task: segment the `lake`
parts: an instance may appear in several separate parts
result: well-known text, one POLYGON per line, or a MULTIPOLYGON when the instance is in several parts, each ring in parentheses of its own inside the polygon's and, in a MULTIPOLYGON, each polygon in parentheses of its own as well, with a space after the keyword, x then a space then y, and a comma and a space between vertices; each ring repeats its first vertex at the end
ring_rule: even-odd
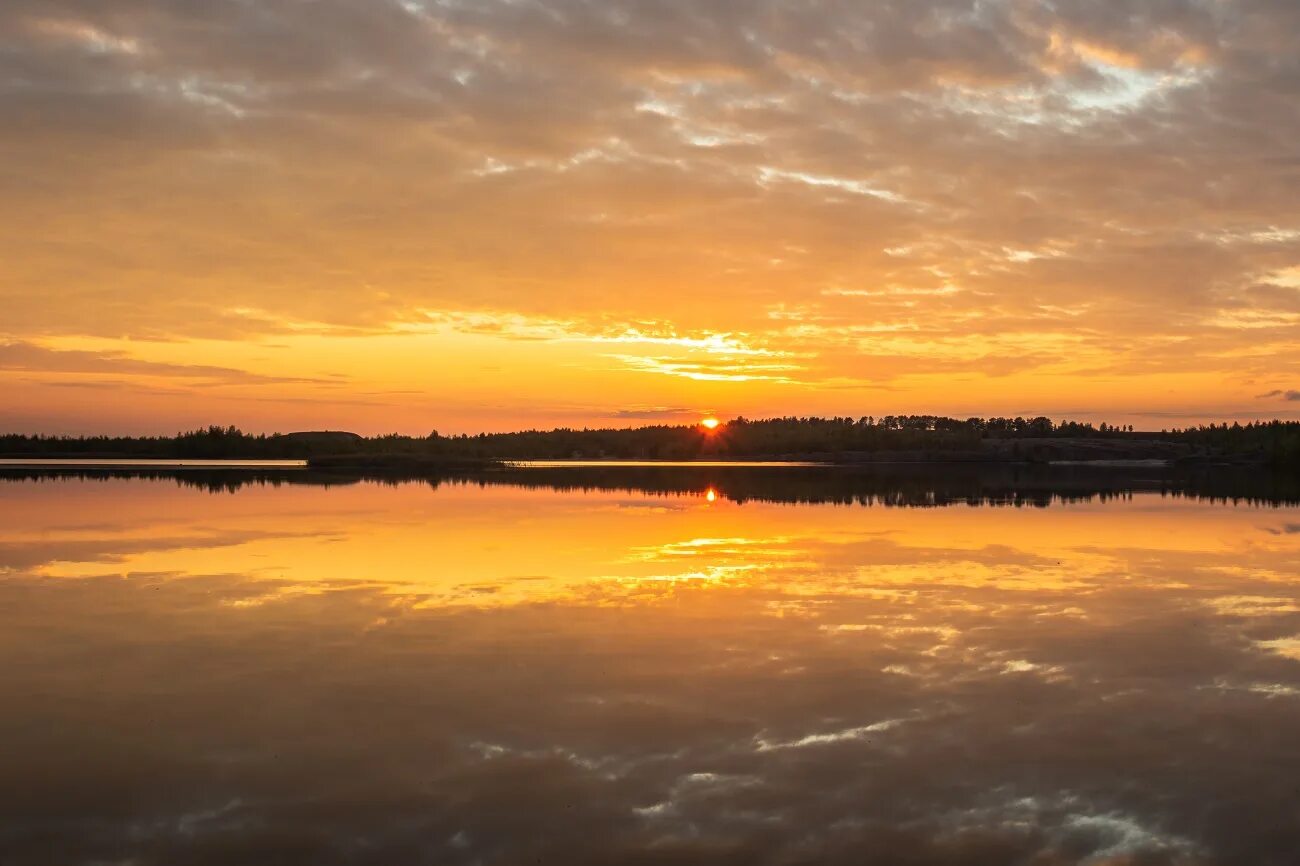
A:
POLYGON ((597 864, 1296 864, 1300 840, 1300 504, 1271 485, 1244 491, 1235 479, 1173 480, 1141 470, 842 472, 811 467, 539 467, 435 481, 325 477, 301 470, 151 472, 87 470, 11 471, 0 482, 0 863, 597 864))

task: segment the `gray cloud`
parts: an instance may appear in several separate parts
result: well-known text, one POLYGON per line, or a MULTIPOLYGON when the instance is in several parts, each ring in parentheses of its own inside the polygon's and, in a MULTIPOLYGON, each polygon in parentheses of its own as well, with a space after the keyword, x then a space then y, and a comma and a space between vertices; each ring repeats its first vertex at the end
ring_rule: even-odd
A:
MULTIPOLYGON (((58 374, 95 373, 112 374, 134 374, 205 381, 223 384, 339 384, 336 378, 314 378, 267 376, 235 368, 196 364, 176 364, 133 359, 116 352, 100 352, 50 349, 29 343, 8 342, 0 344, 0 370, 29 371, 58 374)), ((119 386, 120 382, 101 383, 75 380, 61 383, 70 387, 119 386)))
POLYGON ((598 333, 652 321, 680 330, 737 331, 807 357, 797 382, 886 383, 914 376, 1072 369, 1082 379, 1175 373, 1243 379, 1299 373, 1300 301, 1282 273, 1300 264, 1300 224, 1296 218, 1300 12, 1286 0, 1163 0, 1157 3, 877 2, 586 3, 579 0, 289 3, 15 0, 0 13, 0 173, 3 328, 14 341, 54 334, 233 337, 283 333, 290 324, 359 334, 422 318, 424 309, 560 318, 598 333))
POLYGON ((622 409, 615 412, 612 416, 621 419, 642 419, 651 420, 655 419, 678 418, 689 415, 698 414, 700 410, 687 407, 649 407, 645 408, 636 408, 622 409))

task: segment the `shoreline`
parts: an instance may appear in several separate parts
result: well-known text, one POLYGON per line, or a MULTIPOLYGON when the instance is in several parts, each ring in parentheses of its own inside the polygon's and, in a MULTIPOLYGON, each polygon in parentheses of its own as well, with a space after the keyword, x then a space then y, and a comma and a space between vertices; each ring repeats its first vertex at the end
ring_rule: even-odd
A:
POLYGON ((693 460, 591 459, 433 457, 413 455, 342 455, 294 459, 220 458, 148 458, 105 456, 46 456, 0 457, 0 469, 46 468, 93 469, 176 469, 367 471, 467 471, 587 468, 611 469, 736 468, 858 468, 880 466, 1044 467, 1118 469, 1174 469, 1184 467, 1205 467, 1273 470, 1266 460, 1197 455, 1177 458, 1109 457, 1090 459, 1040 459, 983 454, 895 454, 887 453, 835 459, 816 455, 778 455, 736 459, 718 458, 693 460))

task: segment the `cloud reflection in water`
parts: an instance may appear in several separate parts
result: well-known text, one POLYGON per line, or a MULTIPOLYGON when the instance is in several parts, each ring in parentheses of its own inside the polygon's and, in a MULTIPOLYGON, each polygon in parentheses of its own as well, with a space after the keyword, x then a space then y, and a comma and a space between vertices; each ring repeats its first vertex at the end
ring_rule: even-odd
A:
POLYGON ((797 863, 1284 863, 1300 846, 1300 660, 1300 597, 1295 510, 1221 506, 1149 496, 1038 509, 837 507, 489 487, 248 488, 224 497, 152 482, 62 482, 4 488, 0 589, 0 672, 14 700, 1 712, 0 845, 6 863, 79 862, 797 863))

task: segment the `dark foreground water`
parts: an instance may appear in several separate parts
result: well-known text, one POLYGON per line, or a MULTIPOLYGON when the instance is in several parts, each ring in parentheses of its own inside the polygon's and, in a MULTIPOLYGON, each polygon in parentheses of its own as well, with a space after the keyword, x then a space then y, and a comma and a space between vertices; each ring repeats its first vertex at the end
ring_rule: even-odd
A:
POLYGON ((287 475, 9 478, 0 489, 0 864, 600 864, 1294 864, 1300 861, 1300 509, 1282 497, 1206 498, 1147 479, 1093 481, 1077 473, 1055 487, 1030 478, 777 476, 708 469, 589 476, 541 469, 468 483, 291 483, 287 475))

